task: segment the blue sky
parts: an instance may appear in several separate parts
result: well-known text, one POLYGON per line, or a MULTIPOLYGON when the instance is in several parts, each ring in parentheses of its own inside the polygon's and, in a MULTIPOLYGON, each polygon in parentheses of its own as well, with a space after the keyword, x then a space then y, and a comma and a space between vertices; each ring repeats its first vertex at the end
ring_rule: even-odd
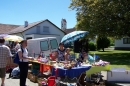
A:
POLYGON ((75 26, 76 22, 76 11, 74 11, 68 8, 68 7, 70 4, 70 0, 0 0, 0 23, 6 24, 10 24, 23 25, 25 20, 26 20, 30 23, 46 19, 48 19, 52 22, 59 27, 61 27, 61 19, 64 18, 67 20, 67 28, 71 28, 75 26))

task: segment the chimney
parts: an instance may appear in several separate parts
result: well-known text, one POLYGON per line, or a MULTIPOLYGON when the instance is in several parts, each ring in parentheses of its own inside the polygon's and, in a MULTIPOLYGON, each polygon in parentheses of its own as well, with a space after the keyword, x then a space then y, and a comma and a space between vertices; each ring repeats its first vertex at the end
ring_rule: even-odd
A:
POLYGON ((62 30, 66 30, 67 28, 67 23, 66 19, 63 19, 62 17, 61 24, 61 28, 62 30))
POLYGON ((25 21, 24 26, 25 27, 29 26, 28 25, 28 21, 25 21))

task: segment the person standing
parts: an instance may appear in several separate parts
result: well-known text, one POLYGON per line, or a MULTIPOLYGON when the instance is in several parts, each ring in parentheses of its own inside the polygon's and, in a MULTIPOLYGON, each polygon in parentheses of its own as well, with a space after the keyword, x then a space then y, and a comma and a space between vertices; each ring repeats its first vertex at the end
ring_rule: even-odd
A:
POLYGON ((28 62, 29 60, 33 60, 33 58, 32 57, 28 57, 28 52, 26 48, 27 46, 27 40, 23 40, 21 43, 21 47, 22 48, 18 49, 18 53, 20 61, 19 63, 20 73, 20 86, 26 86, 26 80, 28 72, 28 62))
POLYGON ((64 55, 66 48, 65 50, 64 45, 65 44, 61 43, 60 42, 59 47, 56 52, 57 52, 57 60, 60 61, 65 61, 65 59, 64 55))
POLYGON ((5 77, 6 73, 6 67, 7 63, 9 65, 11 65, 11 59, 12 61, 11 54, 9 47, 5 45, 4 44, 5 41, 4 38, 1 37, 0 40, 0 77, 2 81, 1 86, 4 86, 5 77))
POLYGON ((20 45, 16 40, 16 43, 15 48, 14 48, 17 53, 18 48, 19 49, 20 49, 20 45))

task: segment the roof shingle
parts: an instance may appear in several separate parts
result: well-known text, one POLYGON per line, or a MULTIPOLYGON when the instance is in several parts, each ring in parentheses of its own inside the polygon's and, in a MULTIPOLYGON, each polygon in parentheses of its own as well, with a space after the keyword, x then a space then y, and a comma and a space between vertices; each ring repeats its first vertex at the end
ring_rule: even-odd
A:
POLYGON ((70 29, 66 29, 63 31, 67 34, 72 32, 76 30, 75 28, 68 28, 70 29))
POLYGON ((19 27, 19 25, 15 25, 5 24, 0 24, 0 34, 6 34, 10 31, 18 27, 19 27))
POLYGON ((29 29, 30 28, 44 21, 39 21, 37 22, 29 23, 27 27, 26 27, 23 25, 20 26, 10 31, 9 34, 17 33, 22 32, 29 29))

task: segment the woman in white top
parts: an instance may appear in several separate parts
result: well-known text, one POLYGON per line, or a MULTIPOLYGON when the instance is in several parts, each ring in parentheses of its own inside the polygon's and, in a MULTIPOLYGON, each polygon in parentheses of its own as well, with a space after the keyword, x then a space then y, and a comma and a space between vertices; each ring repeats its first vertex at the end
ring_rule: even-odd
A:
POLYGON ((18 51, 19 58, 20 60, 19 64, 20 72, 20 86, 26 86, 26 81, 28 70, 28 62, 29 60, 33 60, 33 58, 32 57, 28 57, 28 52, 26 48, 27 46, 27 40, 23 40, 21 43, 21 47, 18 51))

